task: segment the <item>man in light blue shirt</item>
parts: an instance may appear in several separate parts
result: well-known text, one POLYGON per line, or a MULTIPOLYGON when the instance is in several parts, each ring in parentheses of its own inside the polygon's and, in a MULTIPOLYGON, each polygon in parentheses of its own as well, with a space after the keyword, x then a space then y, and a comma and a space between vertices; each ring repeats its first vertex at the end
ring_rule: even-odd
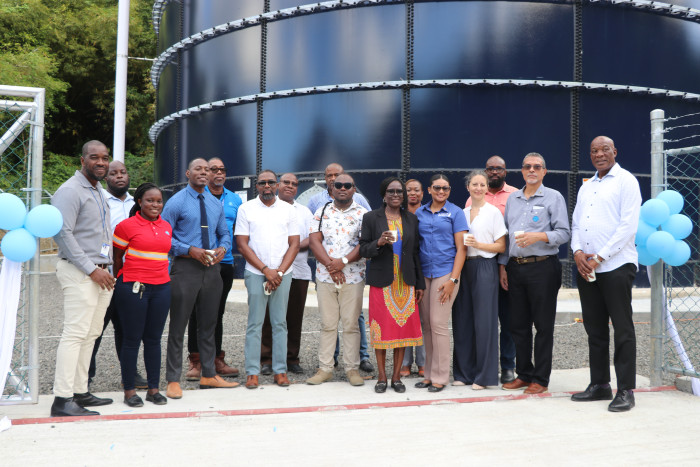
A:
POLYGON ((570 231, 566 204, 563 197, 558 191, 546 187, 541 183, 547 171, 544 158, 539 153, 528 153, 523 160, 522 172, 526 185, 521 189, 511 194, 507 200, 504 217, 508 233, 506 253, 499 255, 501 286, 508 291, 511 311, 511 332, 516 348, 516 372, 518 376, 515 380, 502 386, 504 390, 516 390, 525 388, 525 394, 538 394, 547 392, 552 365, 553 336, 558 292, 561 285, 561 265, 558 258, 559 247, 570 240, 570 231), (533 338, 532 333, 533 323, 537 331, 534 340, 534 364, 532 358, 533 338))

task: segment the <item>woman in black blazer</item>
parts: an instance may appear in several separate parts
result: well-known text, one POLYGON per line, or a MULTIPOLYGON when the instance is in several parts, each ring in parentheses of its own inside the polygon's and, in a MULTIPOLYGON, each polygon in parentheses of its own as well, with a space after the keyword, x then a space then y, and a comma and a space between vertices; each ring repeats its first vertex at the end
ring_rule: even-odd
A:
POLYGON ((382 208, 364 214, 360 242, 360 255, 370 259, 366 272, 366 282, 370 285, 369 304, 370 339, 376 353, 378 369, 378 381, 375 387, 375 392, 382 393, 387 389, 386 360, 386 349, 393 349, 393 372, 391 386, 396 392, 405 392, 405 386, 400 379, 400 370, 404 355, 405 347, 423 345, 418 305, 426 287, 419 260, 419 238, 417 217, 406 209, 407 197, 404 184, 397 177, 389 177, 380 184, 380 193, 384 201, 382 208))

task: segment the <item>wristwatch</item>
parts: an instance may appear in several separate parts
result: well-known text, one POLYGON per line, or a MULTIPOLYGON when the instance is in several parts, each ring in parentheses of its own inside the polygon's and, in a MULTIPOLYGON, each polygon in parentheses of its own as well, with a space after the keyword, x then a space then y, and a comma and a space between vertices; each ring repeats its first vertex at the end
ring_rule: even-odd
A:
POLYGON ((343 263, 343 264, 347 265, 349 262, 346 256, 342 257, 341 259, 343 263))
POLYGON ((602 264, 603 261, 598 259, 598 256, 600 256, 596 254, 592 256, 593 259, 596 263, 601 264, 602 264))
POLYGON ((284 276, 284 272, 280 270, 278 270, 278 274, 281 278, 282 277, 284 276))
POLYGON ((454 284, 458 284, 459 280, 459 279, 454 278, 450 277, 449 280, 453 282, 454 284))

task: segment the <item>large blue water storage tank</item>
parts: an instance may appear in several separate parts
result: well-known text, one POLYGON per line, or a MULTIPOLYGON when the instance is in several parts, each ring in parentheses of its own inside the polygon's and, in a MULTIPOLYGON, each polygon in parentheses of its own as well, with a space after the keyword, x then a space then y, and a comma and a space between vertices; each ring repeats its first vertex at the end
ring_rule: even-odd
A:
POLYGON ((157 182, 164 185, 182 185, 187 162, 196 157, 221 157, 228 168, 229 188, 240 191, 246 178, 262 168, 300 173, 305 190, 330 162, 338 162, 356 176, 357 185, 374 206, 379 204, 378 182, 390 173, 426 181, 436 171, 447 173, 454 188, 450 200, 462 205, 467 197, 461 178, 468 169, 483 167, 487 156, 501 154, 511 170, 506 181, 512 185, 521 186, 520 164, 525 153, 536 151, 545 157, 549 171, 544 183, 561 191, 572 207, 582 179, 593 172, 587 149, 592 138, 603 133, 615 139, 620 164, 639 176, 645 199, 649 197, 650 147, 649 111, 659 108, 674 116, 700 111, 700 0, 675 0, 675 5, 639 0, 458 1, 339 0, 304 4, 294 0, 161 0, 154 3, 154 24, 158 32, 159 56, 152 69, 152 80, 157 89, 157 116, 150 135, 155 145, 157 182))

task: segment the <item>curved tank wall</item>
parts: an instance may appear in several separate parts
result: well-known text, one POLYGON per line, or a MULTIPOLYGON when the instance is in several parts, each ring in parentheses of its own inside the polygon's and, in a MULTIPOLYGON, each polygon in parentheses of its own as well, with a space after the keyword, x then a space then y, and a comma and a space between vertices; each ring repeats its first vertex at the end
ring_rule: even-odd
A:
MULTIPOLYGON (((262 168, 299 173, 303 181, 300 192, 309 187, 329 162, 339 162, 356 177, 357 185, 374 206, 379 203, 378 182, 390 173, 426 181, 435 172, 444 171, 452 178, 452 200, 461 205, 467 197, 461 179, 467 169, 482 168, 488 155, 501 154, 511 170, 506 181, 517 186, 523 181, 517 168, 526 152, 537 151, 546 158, 549 171, 544 183, 561 191, 572 206, 581 179, 593 173, 587 149, 591 139, 602 133, 615 139, 619 163, 640 177, 644 199, 649 197, 650 110, 662 107, 668 116, 700 112, 700 19, 697 14, 640 8, 641 1, 447 1, 349 0, 306 4, 289 0, 248 0, 242 3, 225 0, 171 2, 162 0, 154 4, 154 18, 158 31, 159 57, 151 74, 157 89, 157 120, 150 133, 156 148, 156 180, 163 185, 182 184, 187 161, 197 157, 221 156, 229 169, 228 188, 242 190, 243 179, 262 168), (665 91, 681 91, 681 97, 669 97, 665 91)), ((700 0, 673 0, 678 7, 700 8, 700 0)))

